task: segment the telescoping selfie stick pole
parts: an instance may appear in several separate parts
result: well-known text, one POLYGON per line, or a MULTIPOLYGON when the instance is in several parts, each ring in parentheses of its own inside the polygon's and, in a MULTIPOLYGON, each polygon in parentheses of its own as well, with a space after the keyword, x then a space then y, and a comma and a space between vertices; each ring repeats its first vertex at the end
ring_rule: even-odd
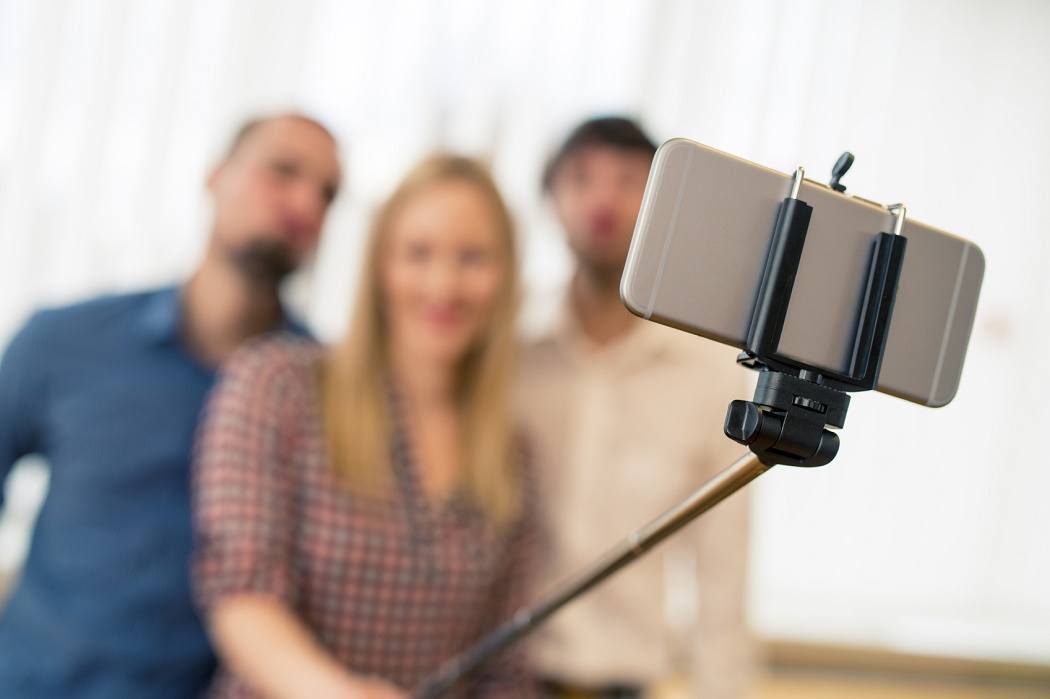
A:
POLYGON ((827 428, 842 428, 849 402, 848 392, 874 389, 881 363, 907 239, 900 235, 906 210, 901 204, 889 208, 895 215, 894 233, 881 232, 874 236, 849 369, 840 373, 808 365, 777 354, 779 341, 813 208, 798 198, 804 174, 802 167, 796 171, 790 194, 779 206, 751 319, 746 347, 737 362, 760 372, 753 401, 732 400, 723 427, 727 436, 751 449, 665 514, 629 535, 622 543, 537 605, 518 611, 511 619, 458 656, 447 662, 414 693, 421 699, 436 698, 476 671, 489 659, 533 630, 557 611, 619 571, 775 465, 818 466, 829 463, 838 452, 839 437, 827 428))
POLYGON ((560 609, 642 556, 652 548, 685 526, 767 470, 769 466, 761 463, 757 455, 749 452, 695 491, 685 500, 652 522, 632 533, 617 547, 573 580, 565 584, 536 606, 518 611, 511 619, 463 653, 447 663, 430 679, 415 696, 429 698, 436 697, 481 666, 486 660, 529 633, 560 609))

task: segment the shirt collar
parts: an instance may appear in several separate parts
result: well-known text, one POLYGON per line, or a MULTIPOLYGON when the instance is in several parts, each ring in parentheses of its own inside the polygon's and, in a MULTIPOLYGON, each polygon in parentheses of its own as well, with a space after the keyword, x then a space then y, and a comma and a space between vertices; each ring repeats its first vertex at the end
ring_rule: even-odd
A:
MULTIPOLYGON (((169 286, 150 293, 141 310, 138 325, 144 339, 149 343, 158 344, 172 343, 178 340, 182 310, 181 304, 182 290, 180 286, 169 286)), ((311 334, 304 324, 292 315, 282 305, 282 319, 277 329, 302 337, 310 337, 311 334)))

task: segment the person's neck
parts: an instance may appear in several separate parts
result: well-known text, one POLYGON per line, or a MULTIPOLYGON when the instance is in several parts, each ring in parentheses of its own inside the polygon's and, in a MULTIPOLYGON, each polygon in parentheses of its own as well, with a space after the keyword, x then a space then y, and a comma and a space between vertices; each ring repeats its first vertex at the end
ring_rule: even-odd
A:
POLYGON ((407 350, 399 350, 395 348, 390 355, 391 368, 396 382, 397 389, 406 403, 406 407, 415 415, 449 411, 454 405, 454 369, 450 366, 420 358, 407 350))
POLYGON ((635 319, 622 304, 619 295, 617 275, 591 273, 583 269, 578 269, 570 284, 570 299, 571 307, 576 316, 585 335, 591 342, 599 346, 603 346, 613 343, 623 337, 630 331, 635 319))
POLYGON ((252 279, 226 262, 213 249, 184 287, 182 295, 182 324, 180 330, 190 350, 207 365, 218 366, 230 356, 246 340, 272 330, 282 319, 282 311, 276 284, 252 279))

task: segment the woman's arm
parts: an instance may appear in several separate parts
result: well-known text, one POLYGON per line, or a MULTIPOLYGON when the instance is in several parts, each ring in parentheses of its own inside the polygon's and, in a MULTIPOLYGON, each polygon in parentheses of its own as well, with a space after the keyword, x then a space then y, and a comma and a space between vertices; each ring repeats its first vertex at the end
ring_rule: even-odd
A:
POLYGON ((311 632, 281 601, 261 595, 244 594, 225 598, 212 609, 208 620, 213 640, 223 660, 232 671, 248 684, 263 691, 266 696, 276 699, 400 699, 405 696, 394 687, 381 681, 354 675, 341 666, 316 640, 311 632))
POLYGON ((234 675, 263 695, 277 699, 386 699, 402 696, 391 686, 353 675, 332 656, 294 611, 302 593, 295 553, 302 485, 294 465, 297 432, 308 407, 307 374, 285 346, 265 343, 237 353, 227 365, 206 409, 199 437, 193 475, 193 501, 195 533, 193 576, 196 596, 220 655, 234 675))

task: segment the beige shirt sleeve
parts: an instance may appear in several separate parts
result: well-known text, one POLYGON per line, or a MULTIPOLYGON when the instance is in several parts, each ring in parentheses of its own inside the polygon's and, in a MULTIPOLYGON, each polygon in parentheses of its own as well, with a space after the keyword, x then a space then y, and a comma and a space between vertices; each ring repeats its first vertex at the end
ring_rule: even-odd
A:
MULTIPOLYGON (((747 624, 746 611, 748 584, 750 489, 744 488, 706 514, 697 525, 698 620, 691 666, 691 695, 703 699, 741 699, 748 696, 757 672, 758 662, 757 644, 747 624)), ((712 477, 748 451, 745 447, 724 437, 712 442, 704 452, 699 470, 705 479, 712 477)), ((753 382, 749 376, 742 379, 734 372, 731 380, 737 383, 736 387, 741 397, 751 397, 753 382)))

